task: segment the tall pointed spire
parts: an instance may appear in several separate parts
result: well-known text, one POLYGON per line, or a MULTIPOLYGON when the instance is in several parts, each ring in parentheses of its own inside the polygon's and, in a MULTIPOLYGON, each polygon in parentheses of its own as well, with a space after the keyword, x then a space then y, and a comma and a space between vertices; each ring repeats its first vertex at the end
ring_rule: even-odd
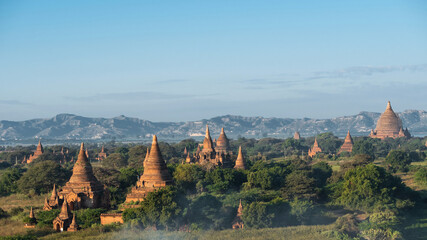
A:
POLYGON ((237 159, 234 167, 236 169, 246 169, 246 163, 242 153, 242 149, 240 145, 239 148, 237 159))
POLYGON ((391 104, 389 100, 387 104, 386 110, 392 110, 391 104))
POLYGON ((317 140, 317 139, 316 137, 313 145, 312 148, 309 149, 308 154, 311 158, 312 157, 318 153, 318 152, 322 152, 322 150, 319 146, 317 140))
POLYGON ((34 219, 35 217, 35 215, 32 207, 31 207, 29 215, 29 218, 34 219))
POLYGON ((237 212, 237 216, 242 216, 243 214, 243 208, 241 199, 240 198, 239 205, 237 212))
POLYGON ((85 149, 83 141, 81 144, 80 150, 77 161, 75 163, 73 169, 73 173, 69 181, 69 182, 73 183, 90 182, 97 182, 96 178, 94 177, 92 167, 87 158, 86 152, 85 149))
POLYGON ((187 163, 191 163, 191 158, 189 153, 187 153, 186 162, 187 163))
POLYGON ((150 153, 150 148, 148 147, 146 151, 146 155, 143 163, 143 167, 146 168, 146 164, 147 165, 150 153))
POLYGON ((161 182, 166 182, 169 184, 172 180, 172 179, 166 165, 165 161, 164 161, 159 148, 156 135, 153 135, 153 139, 147 164, 141 179, 145 184, 157 186, 161 182))
POLYGON ((353 144, 353 140, 350 134, 350 133, 349 129, 348 132, 343 144, 340 149, 338 153, 339 155, 342 152, 352 152, 353 144))
POLYGON ((61 219, 69 219, 70 217, 70 213, 68 203, 66 198, 64 198, 64 202, 62 204, 61 211, 58 217, 61 219))
POLYGON ((76 216, 74 212, 73 215, 73 217, 71 223, 68 228, 67 231, 74 232, 74 231, 78 231, 79 226, 78 225, 76 220, 76 216))
POLYGON ((214 151, 213 147, 213 143, 211 138, 209 128, 207 124, 206 126, 206 133, 203 143, 203 147, 202 152, 212 152, 214 151))

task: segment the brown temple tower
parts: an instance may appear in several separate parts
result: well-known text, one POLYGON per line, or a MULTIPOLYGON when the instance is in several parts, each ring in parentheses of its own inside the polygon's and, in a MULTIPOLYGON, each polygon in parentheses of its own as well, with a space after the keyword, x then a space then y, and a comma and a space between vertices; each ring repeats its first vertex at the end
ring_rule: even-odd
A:
POLYGON ((245 170, 246 168, 246 163, 242 153, 242 149, 240 145, 239 148, 237 159, 234 167, 236 169, 241 169, 245 170))
POLYGON ((242 218, 243 212, 243 208, 241 200, 240 199, 239 206, 237 212, 237 214, 235 218, 232 223, 232 228, 235 229, 242 229, 244 228, 244 224, 242 218))
POLYGON ((150 153, 150 148, 147 148, 146 153, 145 160, 144 158, 143 165, 144 170, 146 167, 146 163, 147 165, 149 157, 150 153))
POLYGON ((352 152, 353 144, 353 140, 351 136, 349 130, 343 144, 340 149, 338 153, 339 155, 342 152, 347 152, 351 153, 352 152))
POLYGON ((216 146, 214 147, 210 133, 208 125, 206 125, 206 134, 203 143, 203 147, 201 150, 199 145, 195 154, 194 153, 195 162, 201 164, 205 164, 209 163, 215 165, 219 165, 225 168, 232 168, 233 166, 231 159, 232 152, 229 149, 229 141, 222 127, 220 135, 215 142, 216 146))
POLYGON ((70 225, 72 221, 72 217, 68 206, 67 200, 65 199, 63 204, 62 205, 60 214, 53 220, 53 229, 59 232, 66 231, 70 225))
POLYGON ((29 213, 30 222, 25 224, 25 226, 23 227, 28 228, 35 228, 36 223, 37 225, 37 220, 36 220, 34 212, 32 206, 29 213))
POLYGON ((78 231, 79 229, 79 227, 76 221, 75 212, 73 215, 72 221, 67 230, 67 231, 72 232, 78 231))
POLYGON ((81 146, 77 161, 74 165, 73 169, 73 173, 70 179, 62 189, 62 190, 59 194, 62 198, 67 200, 72 210, 83 208, 97 208, 101 207, 108 208, 109 206, 109 194, 102 184, 97 180, 92 171, 92 167, 87 158, 86 153, 84 149, 84 145, 82 142, 81 146))
POLYGON ((26 163, 30 163, 37 158, 42 155, 44 151, 43 147, 41 143, 41 140, 39 140, 36 151, 26 160, 26 163))
POLYGON ((311 157, 315 156, 317 153, 322 152, 322 150, 319 146, 317 140, 317 138, 315 138, 315 141, 312 148, 309 149, 308 154, 311 157))
POLYGON ((59 208, 60 204, 60 201, 59 196, 56 189, 56 185, 54 184, 51 196, 49 200, 46 198, 45 197, 45 201, 44 205, 43 210, 49 210, 59 208))
POLYGON ((98 160, 101 161, 106 159, 107 158, 107 154, 104 149, 104 146, 102 146, 101 151, 102 152, 98 153, 98 160))
POLYGON ((377 123, 376 128, 375 130, 371 130, 369 137, 374 138, 378 138, 382 139, 389 138, 408 137, 406 138, 412 137, 407 129, 403 130, 402 123, 401 119, 398 116, 393 110, 391 106, 390 101, 389 100, 386 109, 382 115, 380 117, 377 123))
POLYGON ((137 182, 135 187, 132 188, 131 193, 128 194, 126 198, 126 202, 139 201, 143 201, 147 194, 154 191, 158 189, 172 184, 172 178, 168 170, 165 162, 162 157, 158 144, 156 135, 154 135, 153 140, 148 159, 146 161, 143 174, 137 182))
POLYGON ((294 137, 292 137, 296 140, 300 140, 300 134, 297 130, 294 134, 294 137))

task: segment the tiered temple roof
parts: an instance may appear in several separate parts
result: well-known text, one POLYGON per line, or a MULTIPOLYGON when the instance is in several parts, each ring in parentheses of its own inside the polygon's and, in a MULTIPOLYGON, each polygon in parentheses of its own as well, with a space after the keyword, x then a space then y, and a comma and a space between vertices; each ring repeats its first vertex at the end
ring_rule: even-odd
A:
POLYGON ((402 122, 398 115, 393 111, 390 101, 388 101, 386 109, 382 115, 380 117, 377 123, 376 128, 375 130, 372 130, 369 136, 373 138, 378 138, 383 139, 387 138, 410 137, 410 134, 408 130, 403 130, 402 123, 402 122))
POLYGON ((83 142, 81 146, 77 161, 74 165, 73 170, 72 176, 63 188, 59 194, 68 201, 72 209, 79 208, 86 208, 109 207, 109 198, 108 193, 104 190, 104 186, 97 180, 93 173, 92 167, 87 158, 83 142))
POLYGON ((339 155, 342 152, 347 152, 351 153, 352 152, 353 144, 353 140, 350 134, 350 132, 349 130, 343 144, 340 149, 338 153, 339 155))
POLYGON ((54 184, 51 196, 49 200, 46 198, 45 197, 45 201, 44 205, 43 210, 50 210, 56 208, 58 208, 60 205, 60 201, 59 196, 57 192, 56 185, 54 184))
POLYGON ((242 149, 240 145, 239 148, 238 154, 234 168, 237 169, 244 169, 242 170, 246 169, 246 163, 242 153, 242 149))
POLYGON ((165 162, 162 157, 158 144, 156 135, 154 134, 151 148, 148 159, 146 161, 143 174, 137 182, 136 185, 127 196, 126 202, 137 201, 143 201, 145 197, 148 193, 165 186, 172 184, 172 178, 169 172, 165 162))
POLYGON ((317 153, 322 152, 322 150, 319 146, 317 140, 317 139, 316 137, 313 145, 312 148, 309 149, 308 154, 311 157, 315 156, 317 153))

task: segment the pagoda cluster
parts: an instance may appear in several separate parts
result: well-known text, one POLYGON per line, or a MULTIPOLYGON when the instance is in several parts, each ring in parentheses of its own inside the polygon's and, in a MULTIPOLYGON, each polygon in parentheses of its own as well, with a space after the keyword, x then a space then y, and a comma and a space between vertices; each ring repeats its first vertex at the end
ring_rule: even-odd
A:
POLYGON ((230 145, 229 140, 226 135, 223 127, 217 140, 212 141, 208 125, 206 125, 206 132, 203 144, 199 144, 196 151, 192 154, 185 149, 183 154, 187 156, 186 157, 184 163, 191 164, 197 163, 203 165, 210 164, 227 168, 246 169, 245 160, 244 160, 241 147, 239 147, 237 159, 234 163, 232 159, 233 153, 230 149, 230 145))

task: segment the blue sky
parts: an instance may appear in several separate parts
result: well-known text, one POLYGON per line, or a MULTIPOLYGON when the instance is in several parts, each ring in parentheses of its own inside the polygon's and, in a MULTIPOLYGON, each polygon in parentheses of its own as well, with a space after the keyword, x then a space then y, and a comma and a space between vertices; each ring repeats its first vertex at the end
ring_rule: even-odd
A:
POLYGON ((354 114, 364 110, 382 112, 390 99, 395 110, 416 109, 427 110, 426 94, 427 82, 427 2, 422 0, 346 1, 116 1, 0 1, 0 119, 17 120, 51 117, 59 113, 70 113, 93 117, 132 116, 154 121, 178 121, 195 120, 228 114, 249 116, 326 118, 354 114))

